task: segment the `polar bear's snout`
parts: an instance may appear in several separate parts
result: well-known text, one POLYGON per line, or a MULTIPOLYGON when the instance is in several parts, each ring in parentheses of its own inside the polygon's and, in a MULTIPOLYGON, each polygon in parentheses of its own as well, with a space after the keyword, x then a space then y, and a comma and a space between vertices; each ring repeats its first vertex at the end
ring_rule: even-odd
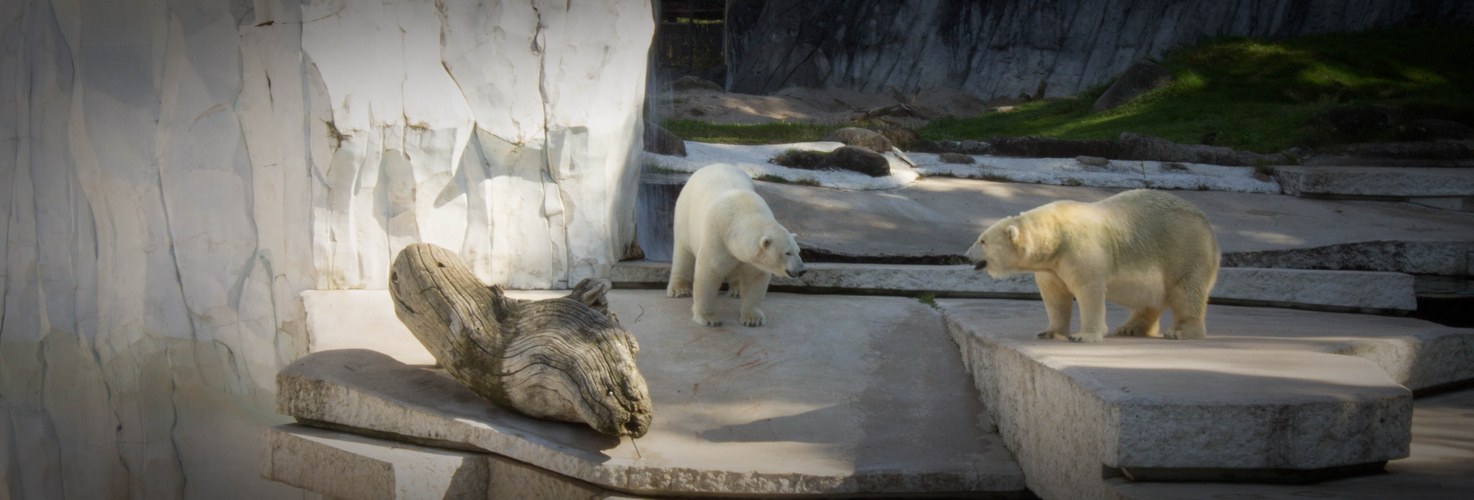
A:
POLYGON ((786 274, 790 277, 797 278, 802 276, 807 272, 803 264, 797 257, 789 259, 790 260, 785 267, 786 274))

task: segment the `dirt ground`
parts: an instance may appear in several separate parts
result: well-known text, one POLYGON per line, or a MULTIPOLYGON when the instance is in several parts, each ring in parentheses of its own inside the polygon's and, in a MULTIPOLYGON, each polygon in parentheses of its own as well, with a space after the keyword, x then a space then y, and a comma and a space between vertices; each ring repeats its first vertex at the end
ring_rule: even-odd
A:
POLYGON ((669 86, 660 92, 657 111, 664 117, 675 119, 688 119, 723 124, 754 124, 778 122, 819 123, 836 123, 862 119, 876 119, 908 126, 917 126, 935 118, 946 116, 972 116, 989 111, 988 103, 970 94, 951 89, 937 88, 904 94, 898 92, 870 93, 839 89, 788 88, 767 96, 740 94, 723 92, 714 83, 669 86))

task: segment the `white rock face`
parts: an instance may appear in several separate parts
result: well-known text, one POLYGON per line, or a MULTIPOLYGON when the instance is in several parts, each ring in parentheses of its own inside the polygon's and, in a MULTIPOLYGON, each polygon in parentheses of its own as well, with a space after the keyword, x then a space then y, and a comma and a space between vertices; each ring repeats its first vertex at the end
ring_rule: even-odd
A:
POLYGON ((483 279, 516 287, 556 288, 604 272, 631 246, 646 56, 654 26, 648 0, 584 2, 261 0, 24 0, 0 4, 0 275, 0 498, 167 498, 228 491, 244 497, 278 498, 293 490, 255 477, 261 425, 281 421, 270 412, 275 373, 307 348, 300 292, 311 289, 383 289, 389 260, 403 245, 422 240, 460 250, 483 279))

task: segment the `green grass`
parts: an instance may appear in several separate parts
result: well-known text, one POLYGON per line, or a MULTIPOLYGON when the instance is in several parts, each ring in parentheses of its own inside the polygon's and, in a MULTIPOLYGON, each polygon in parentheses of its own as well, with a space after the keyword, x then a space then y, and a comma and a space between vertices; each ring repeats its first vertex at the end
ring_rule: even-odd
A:
POLYGON ((939 119, 918 131, 925 139, 985 139, 999 135, 1038 135, 1077 139, 1114 139, 1124 130, 1162 137, 1181 143, 1194 144, 1211 135, 1213 144, 1265 153, 1318 142, 1317 132, 1304 126, 1310 117, 1342 105, 1382 104, 1403 107, 1407 118, 1441 118, 1474 124, 1474 59, 1468 49, 1474 46, 1474 30, 1433 28, 1322 35, 1282 40, 1239 38, 1218 38, 1170 53, 1159 62, 1174 73, 1174 83, 1115 109, 1096 114, 1090 108, 1107 86, 1097 86, 1076 97, 1023 104, 1010 111, 965 118, 939 119))
POLYGON ((818 141, 835 130, 850 126, 862 126, 856 123, 830 124, 778 123, 760 124, 716 124, 692 120, 665 120, 663 127, 685 140, 709 143, 750 145, 755 144, 770 144, 818 141))

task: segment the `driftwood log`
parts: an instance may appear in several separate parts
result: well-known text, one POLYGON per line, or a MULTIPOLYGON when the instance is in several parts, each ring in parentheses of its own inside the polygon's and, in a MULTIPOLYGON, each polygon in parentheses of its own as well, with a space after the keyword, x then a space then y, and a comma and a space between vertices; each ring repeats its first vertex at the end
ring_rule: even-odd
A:
POLYGON ((634 355, 639 350, 634 335, 619 325, 607 302, 608 281, 585 279, 566 297, 536 301, 508 298, 499 285, 487 286, 476 277, 456 254, 437 246, 421 243, 408 246, 397 256, 391 268, 389 287, 398 317, 454 379, 495 404, 537 418, 586 423, 606 435, 641 437, 647 432, 653 409, 646 384, 636 367, 634 355))

